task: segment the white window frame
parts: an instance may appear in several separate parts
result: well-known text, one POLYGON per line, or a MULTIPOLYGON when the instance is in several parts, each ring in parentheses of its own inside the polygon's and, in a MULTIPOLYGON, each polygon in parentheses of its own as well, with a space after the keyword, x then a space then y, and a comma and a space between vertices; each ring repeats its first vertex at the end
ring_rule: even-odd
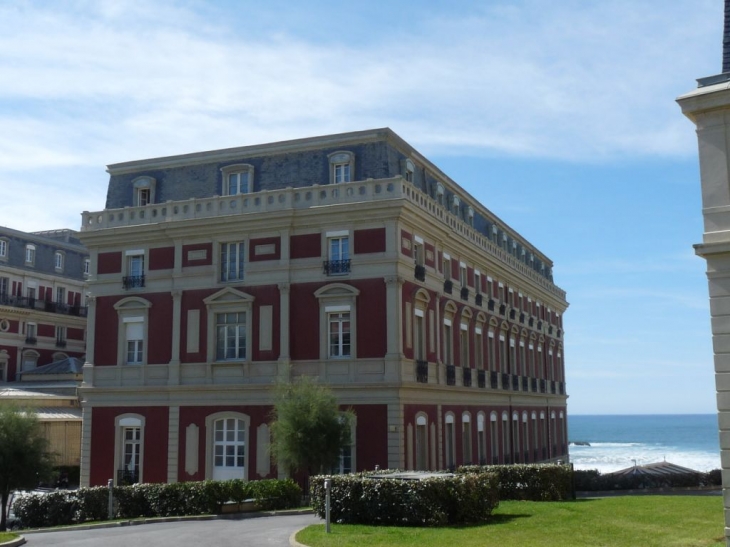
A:
POLYGON ((209 363, 225 364, 230 363, 247 363, 252 361, 253 337, 252 333, 253 315, 253 303, 255 298, 250 295, 229 287, 227 287, 203 300, 207 309, 207 359, 209 363), (246 313, 245 341, 246 347, 246 354, 244 359, 217 360, 217 316, 224 313, 246 313))
POLYGON ((55 332, 56 342, 66 342, 67 340, 67 327, 58 325, 55 328, 55 332))
MULTIPOLYGON (((337 261, 342 263, 342 261, 351 260, 352 251, 349 230, 344 230, 340 231, 325 232, 325 243, 327 256, 326 260, 329 262, 337 261)), ((330 269, 328 276, 348 275, 350 272, 350 268, 343 265, 338 268, 330 269)))
POLYGON ((243 443, 244 445, 244 466, 241 479, 248 482, 250 467, 250 456, 251 450, 250 437, 251 421, 250 416, 242 413, 229 411, 225 411, 208 415, 205 419, 206 436, 206 453, 205 480, 212 480, 214 471, 215 423, 220 420, 234 419, 243 421, 245 426, 243 443))
POLYGON ((114 304, 118 317, 117 366, 124 366, 130 365, 135 366, 146 365, 149 346, 148 340, 149 310, 152 306, 150 302, 142 298, 136 297, 127 297, 114 304), (141 356, 141 361, 128 362, 128 354, 127 325, 131 323, 142 323, 141 356))
POLYGON ((27 244, 25 247, 25 265, 34 265, 35 261, 36 253, 36 249, 35 245, 31 244, 27 244))
POLYGON ((456 448, 455 444, 456 440, 455 435, 455 418, 453 412, 450 411, 445 414, 444 421, 444 444, 445 466, 447 469, 456 467, 456 448))
POLYGON ((352 325, 350 309, 349 306, 327 306, 325 311, 327 312, 328 359, 351 359, 352 335, 352 325), (337 327, 333 331, 333 325, 337 327), (335 338, 336 344, 332 343, 335 338))
POLYGON ((232 241, 228 242, 219 242, 219 281, 222 283, 239 282, 244 280, 245 276, 247 241, 232 241), (233 255, 230 250, 235 247, 236 251, 236 257, 234 264, 231 259, 233 255), (235 271, 231 272, 231 265, 235 265, 235 271))
POLYGON ((138 473, 138 482, 142 483, 144 480, 143 470, 144 472, 145 418, 142 414, 126 413, 115 417, 115 436, 113 480, 115 485, 117 484, 117 472, 121 469, 124 462, 125 448, 125 431, 129 428, 139 428, 139 447, 138 456, 139 460, 138 473))
POLYGON ((404 160, 404 171, 403 175, 405 180, 408 182, 412 183, 414 182, 415 164, 409 159, 404 160))
POLYGON ((90 274, 90 260, 91 259, 88 258, 84 259, 83 270, 83 274, 87 276, 90 274))
POLYGON ((348 183, 354 181, 355 167, 355 155, 353 152, 341 150, 328 154, 329 168, 329 183, 333 184, 348 183))
POLYGON ((0 238, 0 260, 7 260, 8 256, 9 242, 9 240, 4 238, 0 238))
POLYGON ((358 289, 343 283, 331 283, 315 291, 314 296, 318 299, 320 310, 320 360, 328 360, 333 359, 342 360, 355 359, 357 355, 357 296, 361 293, 358 289), (330 356, 329 335, 329 325, 330 313, 350 313, 350 356, 330 356))
POLYGON ((65 256, 63 252, 61 251, 56 251, 54 254, 54 266, 56 271, 63 271, 64 267, 65 260, 65 256))
POLYGON ((463 465, 470 465, 474 463, 472 460, 473 456, 473 442, 472 435, 471 414, 468 412, 462 412, 462 461, 463 465))
POLYGON ((32 370, 38 366, 38 360, 40 357, 40 355, 36 350, 27 349, 22 352, 21 357, 21 372, 32 370))
POLYGON ((223 195, 230 196, 253 193, 254 189, 254 166, 244 163, 231 165, 221 168, 222 176, 222 191, 223 195), (235 188, 231 189, 231 182, 235 182, 235 188), (245 182, 245 188, 242 187, 245 182))
POLYGON ((136 177, 132 182, 133 190, 133 206, 140 207, 155 203, 155 195, 156 179, 148 176, 136 177))

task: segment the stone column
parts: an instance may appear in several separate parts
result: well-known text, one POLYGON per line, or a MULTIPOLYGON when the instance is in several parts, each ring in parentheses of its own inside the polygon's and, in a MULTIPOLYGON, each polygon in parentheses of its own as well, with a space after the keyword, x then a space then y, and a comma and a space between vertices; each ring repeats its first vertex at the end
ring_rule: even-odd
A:
POLYGON ((729 166, 730 154, 730 73, 708 78, 704 86, 702 79, 698 89, 677 99, 683 112, 697 127, 704 226, 703 242, 694 246, 696 253, 706 260, 709 292, 715 375, 723 483, 726 544, 730 547, 730 170, 729 166))
POLYGON ((403 350, 402 286, 404 281, 402 277, 394 275, 385 277, 384 280, 386 284, 386 313, 387 347, 385 361, 385 381, 403 381, 400 365, 404 357, 403 350))
POLYGON ((173 300, 172 329, 171 360, 168 369, 168 385, 177 385, 180 381, 180 353, 181 335, 180 331, 181 327, 181 303, 182 291, 178 289, 173 289, 171 295, 173 300))
MULTIPOLYGON (((95 336, 96 304, 96 296, 89 296, 87 299, 87 314, 86 337, 86 361, 83 366, 82 370, 83 376, 83 385, 91 387, 94 383, 94 364, 95 336)), ((17 362, 20 363, 19 359, 17 362)))

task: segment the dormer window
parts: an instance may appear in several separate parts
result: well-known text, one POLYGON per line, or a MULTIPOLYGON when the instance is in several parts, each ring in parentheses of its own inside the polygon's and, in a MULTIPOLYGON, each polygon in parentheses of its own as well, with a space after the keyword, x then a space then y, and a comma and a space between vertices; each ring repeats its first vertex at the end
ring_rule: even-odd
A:
POLYGON ((4 239, 0 239, 0 260, 7 260, 8 256, 8 244, 9 246, 8 240, 4 239))
POLYGON ((156 182, 154 178, 150 177, 139 177, 133 181, 134 195, 134 206, 145 206, 151 203, 154 203, 156 182))
POLYGON ((454 195, 452 198, 452 211, 454 215, 459 216, 460 209, 461 203, 460 199, 458 196, 454 195))
POLYGON ((474 225, 474 217, 475 215, 474 210, 472 206, 467 207, 467 221, 469 225, 473 227, 474 225))
POLYGON ((414 178, 415 166, 413 162, 409 159, 406 159, 404 163, 404 172, 403 176, 407 182, 414 182, 414 178))
POLYGON ((54 257, 54 262, 55 270, 58 271, 63 271, 64 267, 64 253, 59 251, 56 251, 54 257))
POLYGON ((353 180, 354 168, 354 153, 347 151, 339 151, 333 153, 328 156, 330 169, 329 178, 330 184, 335 184, 351 182, 353 180))
POLYGON ((36 250, 35 245, 27 244, 25 250, 25 261, 26 265, 34 265, 35 260, 35 256, 36 250))
POLYGON ((223 174, 223 195, 235 195, 251 193, 253 191, 254 167, 249 164, 237 164, 224 167, 221 170, 223 174))
POLYGON ((443 206, 444 204, 444 200, 445 190, 444 186, 440 183, 437 183, 436 188, 436 199, 439 204, 443 206))

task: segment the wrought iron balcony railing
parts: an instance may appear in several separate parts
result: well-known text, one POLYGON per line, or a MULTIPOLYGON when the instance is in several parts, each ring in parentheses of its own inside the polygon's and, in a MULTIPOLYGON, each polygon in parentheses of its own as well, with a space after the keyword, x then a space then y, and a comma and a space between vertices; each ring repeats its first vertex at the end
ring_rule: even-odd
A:
POLYGON ((482 306, 483 304, 483 295, 479 293, 475 295, 475 304, 478 306, 482 306))
POLYGON ((486 388, 486 371, 482 370, 478 370, 477 372, 478 386, 480 388, 486 388))
POLYGON ((462 372, 462 382, 463 386, 467 387, 471 387, 472 383, 472 372, 471 368, 467 367, 463 367, 462 372))
POLYGON ((501 377, 502 381, 501 384, 502 389, 509 390, 510 388, 510 375, 507 373, 502 373, 501 377))
POLYGON ((29 345, 36 345, 37 343, 37 338, 35 337, 29 336, 25 338, 25 343, 29 345))
POLYGON ((499 373, 495 372, 491 372, 490 375, 490 385, 492 389, 498 389, 499 385, 499 373))
POLYGON ((351 269, 351 259, 344 259, 342 260, 329 260, 323 262, 323 270, 325 274, 329 276, 334 275, 341 275, 345 274, 350 273, 351 269))
POLYGON ((420 281, 425 281, 426 279, 426 271, 425 266, 416 264, 415 267, 415 279, 419 280, 420 281))
POLYGON ((35 298, 9 295, 3 292, 0 296, 0 305, 10 306, 19 308, 34 309, 39 311, 84 317, 87 315, 87 308, 77 305, 71 306, 67 304, 41 300, 35 298))
POLYGON ((423 360, 416 360, 416 381, 420 383, 428 383, 428 362, 423 360))
POLYGON ((450 280, 445 280, 444 283, 444 292, 448 294, 452 294, 453 290, 453 282, 450 280))
POLYGON ((466 287, 462 287, 460 292, 460 296, 462 300, 468 300, 469 296, 469 289, 466 287))
POLYGON ((456 382, 455 381, 455 366, 453 365, 446 365, 446 381, 447 385, 449 385, 454 386, 456 382))
POLYGON ((145 275, 138 275, 136 276, 124 276, 122 280, 124 289, 140 288, 145 286, 145 275))
POLYGON ((67 341, 65 340, 57 339, 55 345, 59 348, 66 348, 67 344, 67 341))

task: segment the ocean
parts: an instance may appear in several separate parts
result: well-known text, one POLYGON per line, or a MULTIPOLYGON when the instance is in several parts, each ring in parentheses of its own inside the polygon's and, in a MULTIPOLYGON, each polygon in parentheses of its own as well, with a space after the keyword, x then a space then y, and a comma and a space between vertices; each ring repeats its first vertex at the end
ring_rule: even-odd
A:
POLYGON ((637 465, 666 461, 695 470, 704 471, 720 468, 720 449, 716 414, 701 415, 581 415, 568 417, 568 430, 570 459, 577 469, 598 469, 602 474, 637 465), (588 446, 575 443, 588 443, 588 446))

